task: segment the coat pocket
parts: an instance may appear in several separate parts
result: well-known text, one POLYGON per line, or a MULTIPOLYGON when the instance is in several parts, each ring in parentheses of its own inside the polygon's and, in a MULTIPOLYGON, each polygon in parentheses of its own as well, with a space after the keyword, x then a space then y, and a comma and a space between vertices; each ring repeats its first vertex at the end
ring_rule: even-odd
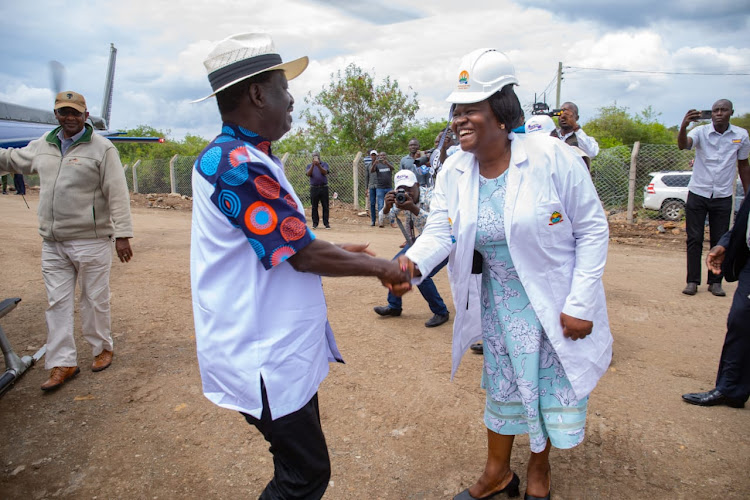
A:
POLYGON ((569 221, 566 213, 560 203, 550 203, 548 204, 538 205, 536 211, 536 220, 540 243, 542 247, 549 248, 553 248, 561 245, 568 246, 569 242, 573 239, 571 222, 569 221))

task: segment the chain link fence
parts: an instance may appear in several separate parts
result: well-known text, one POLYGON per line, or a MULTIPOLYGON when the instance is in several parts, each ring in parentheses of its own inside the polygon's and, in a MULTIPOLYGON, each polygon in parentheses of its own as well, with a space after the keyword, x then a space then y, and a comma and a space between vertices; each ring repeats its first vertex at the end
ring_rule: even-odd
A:
MULTIPOLYGON (((132 192, 145 193, 176 193, 187 196, 192 196, 191 180, 192 170, 196 157, 176 156, 170 159, 155 159, 138 161, 130 165, 124 165, 128 187, 132 192)), ((610 217, 627 212, 633 147, 619 146, 602 150, 591 162, 591 176, 605 210, 610 217)), ((641 211, 645 187, 649 184, 652 172, 677 171, 691 171, 694 151, 680 151, 676 145, 637 144, 637 154, 635 158, 633 205, 635 211, 641 211)), ((329 190, 331 198, 347 204, 356 204, 364 210, 367 190, 366 181, 366 154, 356 154, 341 156, 321 156, 321 160, 329 164, 329 190)), ((282 159, 287 177, 305 206, 310 205, 309 179, 306 174, 306 166, 312 162, 309 154, 285 154, 282 159)), ((39 186, 38 176, 25 176, 27 186, 39 186)), ((388 160, 398 169, 401 155, 389 155, 388 160)))

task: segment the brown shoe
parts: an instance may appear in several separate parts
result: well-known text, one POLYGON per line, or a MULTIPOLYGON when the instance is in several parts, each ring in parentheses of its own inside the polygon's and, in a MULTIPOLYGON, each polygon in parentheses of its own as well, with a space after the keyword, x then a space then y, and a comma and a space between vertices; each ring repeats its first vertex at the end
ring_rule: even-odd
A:
POLYGON ((105 349, 100 354, 96 356, 92 365, 92 372, 98 372, 103 370, 110 366, 113 356, 113 352, 105 349))
POLYGON ((51 370, 49 379, 45 383, 41 385, 41 389, 45 391, 55 389, 59 387, 68 380, 76 376, 81 371, 77 365, 72 367, 55 367, 51 370))

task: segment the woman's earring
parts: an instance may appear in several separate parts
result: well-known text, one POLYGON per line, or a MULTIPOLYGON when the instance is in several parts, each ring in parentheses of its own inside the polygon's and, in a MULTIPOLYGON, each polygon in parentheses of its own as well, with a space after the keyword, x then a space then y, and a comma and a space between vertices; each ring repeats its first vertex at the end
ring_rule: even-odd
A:
POLYGON ((500 129, 505 129, 505 125, 504 124, 500 124, 500 129))

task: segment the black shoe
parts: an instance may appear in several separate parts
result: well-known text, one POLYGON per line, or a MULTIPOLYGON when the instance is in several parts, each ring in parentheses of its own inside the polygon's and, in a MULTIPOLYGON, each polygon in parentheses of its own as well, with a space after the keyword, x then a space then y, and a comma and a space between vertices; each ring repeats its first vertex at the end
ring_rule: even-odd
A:
POLYGON ((432 327, 436 327, 445 323, 449 320, 449 312, 444 315, 435 314, 429 321, 425 322, 425 326, 430 328, 432 327))
POLYGON ((475 343, 470 346, 471 351, 477 354, 483 354, 483 344, 480 342, 476 343, 475 343))
POLYGON ((702 406, 707 406, 726 405, 735 408, 744 408, 745 402, 741 400, 727 397, 722 394, 716 389, 712 389, 711 391, 700 393, 691 393, 682 395, 683 400, 691 404, 702 406))
POLYGON ((682 290, 682 293, 688 295, 696 295, 698 287, 698 284, 693 282, 688 282, 686 287, 682 290))
POLYGON ((525 500, 551 500, 551 497, 549 493, 544 497, 538 497, 530 495, 526 493, 525 492, 524 499, 525 500))
POLYGON ((519 486, 520 481, 517 475, 514 472, 511 480, 503 489, 480 498, 473 497, 469 492, 468 488, 462 491, 462 492, 455 496, 453 500, 487 500, 499 498, 500 494, 507 493, 508 497, 516 497, 520 495, 519 486))
POLYGON ((401 309, 395 309, 388 306, 377 306, 373 309, 378 315, 383 316, 392 316, 396 317, 401 315, 401 309))
POLYGON ((313 229, 317 229, 318 226, 317 225, 313 225, 312 228, 313 229))
POLYGON ((327 229, 331 229, 331 226, 329 225, 325 225, 326 230, 327 229))
POLYGON ((723 297, 726 296, 726 292, 722 289, 721 283, 713 283, 708 285, 708 291, 712 293, 715 296, 723 297))

